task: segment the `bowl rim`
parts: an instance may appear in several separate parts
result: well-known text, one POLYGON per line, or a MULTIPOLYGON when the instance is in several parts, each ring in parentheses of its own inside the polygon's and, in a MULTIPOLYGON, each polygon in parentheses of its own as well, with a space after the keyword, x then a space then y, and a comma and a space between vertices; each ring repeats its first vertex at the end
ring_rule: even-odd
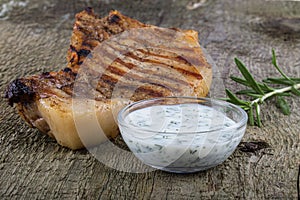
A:
MULTIPOLYGON (((122 126, 128 128, 132 128, 135 130, 159 134, 157 133, 167 134, 165 135, 171 134, 169 135, 178 134, 202 134, 209 133, 226 130, 227 131, 232 129, 233 130, 239 129, 245 125, 246 125, 248 120, 248 116, 246 112, 240 107, 236 105, 229 102, 217 99, 205 97, 173 96, 169 96, 171 97, 160 97, 147 99, 134 102, 121 109, 118 114, 117 119, 117 123, 119 127, 122 126), (155 130, 148 129, 141 127, 135 126, 125 122, 125 117, 124 115, 127 110, 137 105, 142 103, 160 100, 162 100, 163 99, 181 99, 200 100, 198 101, 203 100, 209 102, 216 103, 225 107, 229 107, 228 106, 232 107, 241 113, 241 119, 233 125, 231 126, 224 126, 220 128, 210 130, 202 131, 195 131, 181 132, 183 131, 175 132, 163 132, 155 130)), ((121 134, 123 134, 122 132, 121 130, 121 134)))

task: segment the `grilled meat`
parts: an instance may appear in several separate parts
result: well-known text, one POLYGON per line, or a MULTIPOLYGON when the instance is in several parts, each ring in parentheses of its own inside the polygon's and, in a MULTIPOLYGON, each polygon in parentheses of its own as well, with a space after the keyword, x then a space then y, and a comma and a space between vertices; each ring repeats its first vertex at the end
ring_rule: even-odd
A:
POLYGON ((16 104, 20 114, 28 124, 56 139, 59 144, 73 149, 77 149, 98 144, 110 137, 114 137, 119 133, 115 118, 119 110, 131 102, 154 97, 169 96, 206 96, 210 87, 212 75, 212 70, 199 46, 197 32, 190 30, 170 29, 147 25, 123 15, 117 11, 112 11, 105 18, 98 18, 90 8, 89 8, 77 14, 70 45, 67 56, 68 66, 57 72, 49 72, 17 79, 9 84, 6 94, 10 105, 16 104))

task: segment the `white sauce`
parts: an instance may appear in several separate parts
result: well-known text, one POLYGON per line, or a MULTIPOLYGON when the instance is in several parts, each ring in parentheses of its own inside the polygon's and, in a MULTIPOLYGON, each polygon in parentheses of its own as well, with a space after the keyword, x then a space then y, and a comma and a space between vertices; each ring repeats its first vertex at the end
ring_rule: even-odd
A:
POLYGON ((234 125, 236 123, 223 114, 223 113, 212 108, 197 104, 181 104, 177 105, 160 105, 148 107, 131 112, 125 119, 125 123, 141 129, 129 128, 131 127, 121 129, 123 137, 130 149, 134 153, 147 164, 157 168, 164 169, 171 171, 179 171, 186 172, 194 170, 203 170, 214 166, 224 161, 234 150, 240 141, 245 129, 226 131, 226 127, 234 125), (216 130, 218 131, 207 133, 206 131, 216 130))

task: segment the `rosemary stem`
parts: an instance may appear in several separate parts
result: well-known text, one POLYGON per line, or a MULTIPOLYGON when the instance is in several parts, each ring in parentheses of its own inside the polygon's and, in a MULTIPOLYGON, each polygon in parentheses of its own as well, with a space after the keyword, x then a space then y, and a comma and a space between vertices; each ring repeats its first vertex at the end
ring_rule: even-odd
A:
POLYGON ((292 90, 293 86, 295 89, 299 89, 300 87, 300 82, 299 84, 295 84, 295 85, 279 89, 275 90, 271 92, 267 93, 261 97, 256 99, 252 101, 251 100, 251 105, 253 105, 253 104, 262 102, 266 99, 276 94, 278 94, 286 92, 292 90))

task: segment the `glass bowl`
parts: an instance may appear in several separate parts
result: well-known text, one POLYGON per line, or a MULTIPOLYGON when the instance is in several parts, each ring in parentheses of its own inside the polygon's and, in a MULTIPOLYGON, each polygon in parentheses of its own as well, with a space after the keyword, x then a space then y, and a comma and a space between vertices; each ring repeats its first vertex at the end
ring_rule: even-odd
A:
POLYGON ((121 134, 126 143, 135 156, 145 164, 154 168, 170 172, 181 173, 188 173, 205 170, 221 163, 227 159, 234 151, 241 140, 245 132, 248 117, 245 111, 239 107, 230 103, 224 101, 207 98, 181 97, 163 97, 139 101, 129 105, 122 109, 118 115, 118 123, 121 134))

